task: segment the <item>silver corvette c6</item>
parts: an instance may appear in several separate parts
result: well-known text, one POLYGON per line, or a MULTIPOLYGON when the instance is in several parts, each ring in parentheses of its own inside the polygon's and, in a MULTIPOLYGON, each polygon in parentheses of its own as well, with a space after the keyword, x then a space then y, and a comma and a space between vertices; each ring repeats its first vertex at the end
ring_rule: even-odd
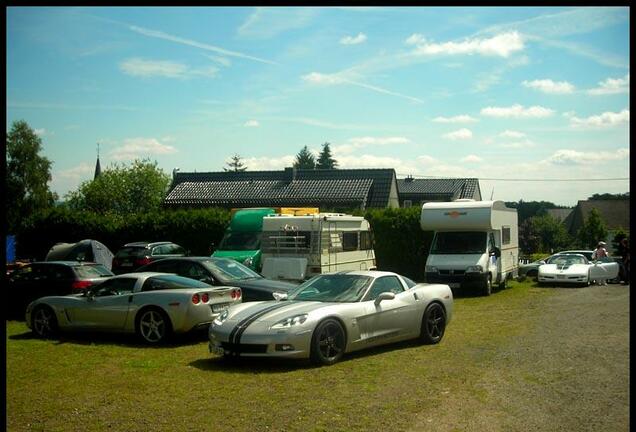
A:
POLYGON ((26 324, 37 335, 44 338, 52 336, 59 330, 84 330, 135 333, 146 343, 154 344, 162 342, 173 333, 181 333, 209 325, 219 314, 231 305, 241 301, 241 288, 231 287, 214 287, 202 282, 171 274, 148 272, 132 273, 115 276, 81 294, 62 296, 50 296, 39 298, 28 305, 26 312, 26 324))
POLYGON ((423 343, 434 344, 440 342, 453 313, 453 297, 449 286, 440 284, 417 284, 409 279, 394 273, 378 271, 351 271, 318 275, 290 291, 287 295, 278 295, 280 301, 251 302, 233 306, 216 318, 209 328, 209 351, 226 356, 261 356, 295 358, 308 358, 318 364, 334 364, 345 353, 365 348, 418 337, 423 343))

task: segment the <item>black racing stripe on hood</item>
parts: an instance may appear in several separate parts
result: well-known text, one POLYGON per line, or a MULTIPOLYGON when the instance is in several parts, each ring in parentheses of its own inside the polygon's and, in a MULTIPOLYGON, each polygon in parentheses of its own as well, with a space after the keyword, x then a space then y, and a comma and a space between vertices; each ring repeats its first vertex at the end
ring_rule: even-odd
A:
POLYGON ((253 314, 245 318, 238 323, 234 328, 230 334, 229 338, 229 342, 235 344, 240 343, 240 338, 243 333, 248 326, 256 320, 262 316, 274 310, 288 305, 284 302, 280 302, 272 305, 253 314))

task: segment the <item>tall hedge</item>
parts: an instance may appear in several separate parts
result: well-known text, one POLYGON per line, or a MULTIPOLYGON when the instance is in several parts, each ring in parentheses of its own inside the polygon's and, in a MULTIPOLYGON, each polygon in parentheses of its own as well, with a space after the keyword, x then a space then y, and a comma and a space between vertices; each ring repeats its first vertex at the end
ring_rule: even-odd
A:
MULTIPOLYGON (((172 241, 188 249, 192 255, 209 255, 209 246, 213 242, 218 245, 230 220, 230 210, 217 208, 205 209, 169 209, 122 218, 117 216, 82 212, 61 207, 57 207, 33 216, 28 219, 23 230, 17 234, 17 257, 44 260, 48 251, 55 243, 62 242, 72 243, 85 239, 93 239, 102 242, 114 253, 125 243, 136 241, 172 241)), ((401 209, 370 209, 364 212, 351 210, 346 212, 365 216, 370 223, 374 234, 377 266, 380 270, 394 271, 418 281, 423 280, 425 262, 433 233, 422 231, 419 224, 420 211, 418 207, 401 209)))

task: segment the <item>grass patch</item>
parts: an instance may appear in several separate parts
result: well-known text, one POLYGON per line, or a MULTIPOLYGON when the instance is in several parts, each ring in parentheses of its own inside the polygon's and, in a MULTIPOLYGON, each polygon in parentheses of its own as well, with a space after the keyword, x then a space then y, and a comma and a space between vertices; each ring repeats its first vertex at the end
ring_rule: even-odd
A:
POLYGON ((469 389, 476 400, 483 398, 483 390, 475 385, 485 368, 493 367, 491 361, 513 338, 524 336, 534 312, 550 294, 550 290, 534 288, 531 282, 511 282, 509 288, 488 297, 460 297, 455 299, 455 313, 442 343, 432 346, 422 346, 412 342, 401 343, 347 355, 342 362, 330 367, 312 367, 307 362, 245 359, 232 363, 208 354, 206 336, 191 337, 169 346, 158 348, 141 347, 131 338, 119 336, 64 336, 61 340, 43 341, 32 337, 24 322, 7 321, 7 427, 13 431, 146 431, 203 430, 262 431, 405 430, 411 426, 416 418, 426 418, 448 395, 469 389))

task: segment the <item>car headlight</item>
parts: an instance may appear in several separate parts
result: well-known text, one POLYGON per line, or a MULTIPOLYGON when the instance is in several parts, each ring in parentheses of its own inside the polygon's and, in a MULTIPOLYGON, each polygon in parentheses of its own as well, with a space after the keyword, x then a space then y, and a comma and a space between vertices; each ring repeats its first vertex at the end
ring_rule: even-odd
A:
POLYGON ((251 257, 247 257, 243 262, 244 265, 248 266, 252 266, 253 262, 253 258, 251 257))
POLYGON ((482 273, 483 271, 483 267, 480 265, 473 265, 475 266, 471 266, 467 267, 466 272, 467 273, 482 273))
POLYGON ((425 272, 432 273, 436 273, 438 272, 438 268, 434 266, 425 266, 425 272))
POLYGON ((227 319, 229 315, 229 311, 226 309, 215 319, 213 323, 216 325, 220 325, 227 319))
POLYGON ((298 315, 284 319, 272 325, 272 328, 276 329, 289 328, 295 325, 299 325, 304 323, 307 319, 308 315, 306 314, 298 315))

